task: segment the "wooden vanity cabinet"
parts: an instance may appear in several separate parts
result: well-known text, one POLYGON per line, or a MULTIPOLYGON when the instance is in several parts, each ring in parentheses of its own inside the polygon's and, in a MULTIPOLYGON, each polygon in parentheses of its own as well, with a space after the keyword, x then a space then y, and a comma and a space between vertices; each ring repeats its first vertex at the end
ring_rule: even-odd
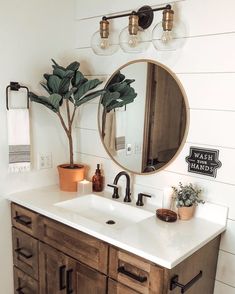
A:
POLYGON ((131 253, 122 250, 77 230, 13 203, 12 204, 12 222, 14 269, 14 294, 178 294, 183 293, 179 287, 174 287, 171 282, 175 279, 179 284, 188 285, 191 280, 196 279, 184 293, 191 294, 213 294, 217 260, 220 240, 220 235, 212 240, 172 269, 166 269, 131 253))
POLYGON ((102 241, 36 213, 16 204, 12 203, 12 224, 14 267, 14 294, 107 294, 107 281, 108 255, 109 245, 102 241))

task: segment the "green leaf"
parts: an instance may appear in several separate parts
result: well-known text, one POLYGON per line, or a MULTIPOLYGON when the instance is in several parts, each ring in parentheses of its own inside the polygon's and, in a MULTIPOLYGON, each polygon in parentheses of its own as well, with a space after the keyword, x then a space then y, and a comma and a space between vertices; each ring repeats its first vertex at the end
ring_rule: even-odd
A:
POLYGON ((90 80, 86 82, 79 87, 77 92, 74 95, 74 99, 77 100, 78 100, 83 96, 89 91, 93 89, 98 86, 98 85, 102 83, 103 82, 97 79, 93 79, 95 80, 90 80))
POLYGON ((64 77, 70 78, 71 79, 74 75, 74 71, 70 70, 66 70, 64 77))
POLYGON ((47 85, 42 82, 40 83, 43 88, 50 94, 52 94, 52 93, 47 86, 47 85))
POLYGON ((65 74, 65 71, 58 67, 55 67, 53 71, 53 75, 55 75, 59 77, 59 78, 63 78, 65 74))
POLYGON ((52 104, 54 108, 58 111, 60 106, 61 100, 63 99, 61 95, 57 94, 53 94, 51 95, 46 99, 49 99, 51 106, 52 104))
POLYGON ((65 95, 69 90, 70 82, 70 78, 68 77, 66 77, 62 79, 59 86, 58 93, 62 95, 65 95))
POLYGON ((98 91, 90 93, 79 100, 75 101, 75 105, 78 107, 83 104, 93 99, 98 96, 103 95, 101 94, 105 93, 105 90, 98 90, 98 91))
POLYGON ((73 99, 70 99, 74 92, 75 93, 77 89, 78 88, 74 87, 72 88, 65 94, 64 99, 69 99, 72 103, 73 101, 73 99))
POLYGON ((57 63, 56 62, 54 59, 51 59, 54 64, 54 65, 51 66, 54 68, 59 68, 65 71, 66 71, 66 68, 65 68, 61 66, 57 63))
POLYGON ((31 92, 30 91, 29 96, 31 101, 41 104, 48 108, 54 112, 58 112, 62 98, 62 96, 58 94, 53 94, 48 97, 42 96, 38 96, 35 94, 31 92))
POLYGON ((125 79, 125 83, 128 85, 129 85, 135 81, 135 79, 125 79))
POLYGON ((72 85, 76 87, 78 87, 84 83, 88 81, 80 71, 77 71, 75 75, 71 81, 72 85))
POLYGON ((128 86, 126 82, 122 82, 120 83, 116 83, 112 85, 109 89, 110 92, 114 92, 118 91, 116 92, 121 92, 124 88, 128 86))
POLYGON ((48 81, 50 76, 52 75, 46 73, 43 75, 46 80, 48 81))
POLYGON ((101 100, 102 105, 105 107, 107 107, 113 100, 117 100, 120 96, 120 93, 116 92, 106 92, 103 96, 101 100))
POLYGON ((74 62, 73 62, 66 67, 66 70, 70 70, 74 71, 78 70, 78 69, 80 65, 80 63, 76 61, 74 62))
POLYGON ((112 101, 110 105, 106 107, 106 111, 109 112, 113 109, 125 106, 126 105, 133 102, 134 101, 134 97, 130 96, 127 99, 118 101, 116 100, 117 101, 112 101))
POLYGON ((125 75, 121 74, 119 70, 111 79, 109 82, 109 85, 108 83, 107 88, 113 84, 119 83, 123 81, 125 79, 125 75))
POLYGON ((52 75, 51 75, 48 80, 48 88, 54 93, 58 93, 59 91, 60 84, 61 80, 58 76, 52 75))

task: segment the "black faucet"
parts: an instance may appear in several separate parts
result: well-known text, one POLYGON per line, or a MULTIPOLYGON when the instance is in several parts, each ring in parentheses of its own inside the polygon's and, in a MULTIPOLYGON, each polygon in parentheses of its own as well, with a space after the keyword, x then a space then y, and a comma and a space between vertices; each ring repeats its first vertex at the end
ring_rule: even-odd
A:
POLYGON ((130 177, 128 173, 124 171, 123 171, 119 173, 118 173, 115 178, 113 184, 114 185, 107 185, 110 186, 114 188, 114 191, 113 198, 119 198, 117 186, 118 181, 121 176, 125 176, 126 178, 126 193, 124 198, 124 202, 131 202, 130 194, 131 196, 130 187, 130 177))

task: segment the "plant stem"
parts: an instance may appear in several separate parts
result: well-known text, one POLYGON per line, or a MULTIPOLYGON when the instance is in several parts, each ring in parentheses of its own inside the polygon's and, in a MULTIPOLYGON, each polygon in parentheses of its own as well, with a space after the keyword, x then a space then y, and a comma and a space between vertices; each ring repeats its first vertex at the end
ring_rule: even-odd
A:
POLYGON ((69 132, 66 126, 62 116, 61 115, 59 111, 55 114, 57 114, 61 122, 62 126, 64 129, 68 137, 68 132, 69 132))
POLYGON ((77 107, 75 105, 74 108, 71 120, 71 125, 72 125, 75 115, 77 107))
POLYGON ((73 148, 72 131, 72 127, 71 129, 72 124, 70 121, 69 124, 68 128, 66 127, 63 117, 62 117, 60 112, 58 110, 57 114, 65 131, 69 141, 69 147, 70 161, 70 165, 72 168, 74 164, 73 155, 73 148))
POLYGON ((72 130, 72 126, 74 114, 74 110, 73 113, 72 118, 70 118, 70 114, 69 101, 70 100, 66 99, 67 118, 68 122, 68 134, 69 146, 70 162, 70 166, 72 167, 74 166, 73 153, 73 147, 72 130))
POLYGON ((69 137, 68 135, 69 142, 69 146, 70 160, 70 167, 73 167, 74 166, 73 155, 73 143, 72 134, 70 133, 69 137))

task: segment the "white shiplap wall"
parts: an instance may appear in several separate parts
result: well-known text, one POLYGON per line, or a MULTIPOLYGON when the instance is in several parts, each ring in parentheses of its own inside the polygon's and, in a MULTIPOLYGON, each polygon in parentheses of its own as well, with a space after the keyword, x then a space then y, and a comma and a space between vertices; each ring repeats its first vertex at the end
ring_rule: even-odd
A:
MULTIPOLYGON (((81 3, 77 0, 76 4, 77 46, 77 57, 81 64, 81 69, 88 75, 98 76, 105 81, 118 67, 133 59, 149 58, 163 63, 176 73, 184 88, 188 99, 190 111, 190 120, 189 131, 186 143, 182 151, 173 163, 164 170, 154 175, 133 177, 135 191, 149 192, 154 196, 152 200, 156 203, 161 203, 164 188, 176 184, 180 181, 197 183, 204 189, 204 196, 207 200, 224 205, 229 207, 228 224, 227 232, 223 236, 220 249, 216 279, 215 294, 235 294, 235 178, 234 174, 235 156, 235 135, 233 129, 235 125, 235 97, 234 93, 235 75, 235 20, 234 16, 235 0, 193 0, 171 1, 176 12, 176 17, 184 21, 187 28, 187 36, 185 44, 181 50, 174 52, 157 52, 152 46, 143 54, 136 55, 126 54, 119 50, 115 55, 107 57, 100 57, 93 54, 90 47, 90 37, 98 28, 100 16, 135 9, 143 5, 157 5, 165 3, 158 0, 154 1, 146 1, 140 0, 111 2, 104 0, 81 3), (219 158, 223 165, 218 171, 215 179, 188 173, 185 158, 189 153, 189 149, 191 145, 220 149, 220 154, 219 158)), ((77 153, 80 161, 90 166, 89 177, 94 171, 96 163, 102 163, 106 177, 106 182, 111 182, 119 169, 109 158, 101 143, 97 126, 97 112, 98 102, 94 101, 83 107, 81 116, 78 125, 78 134, 77 153)), ((126 25, 126 19, 112 21, 113 31, 117 32, 126 25)), ((160 13, 155 13, 155 23, 159 21, 160 13)))

